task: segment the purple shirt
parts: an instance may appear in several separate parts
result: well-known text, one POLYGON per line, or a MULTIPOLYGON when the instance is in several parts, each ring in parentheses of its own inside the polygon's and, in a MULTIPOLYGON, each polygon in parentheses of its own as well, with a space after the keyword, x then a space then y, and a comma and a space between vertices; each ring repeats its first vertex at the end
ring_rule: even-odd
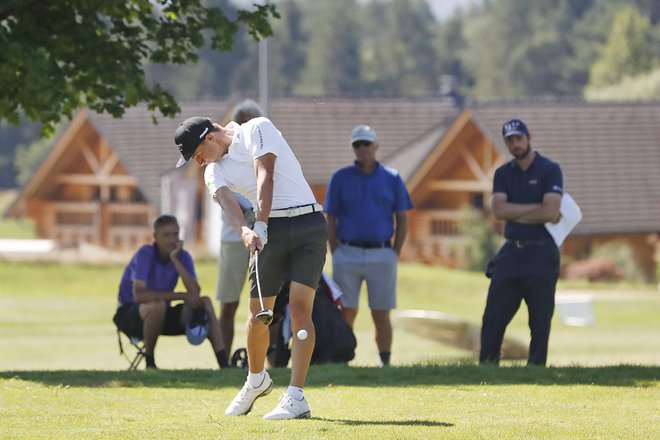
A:
MULTIPOLYGON (((126 267, 122 276, 119 288, 118 300, 123 305, 135 303, 133 296, 133 280, 140 280, 145 282, 148 289, 156 291, 161 291, 172 292, 176 286, 178 281, 179 275, 174 265, 169 259, 163 260, 160 256, 156 243, 149 245, 144 245, 135 253, 126 267)), ((186 250, 182 250, 179 254, 179 260, 193 278, 196 278, 193 261, 191 256, 186 250)))

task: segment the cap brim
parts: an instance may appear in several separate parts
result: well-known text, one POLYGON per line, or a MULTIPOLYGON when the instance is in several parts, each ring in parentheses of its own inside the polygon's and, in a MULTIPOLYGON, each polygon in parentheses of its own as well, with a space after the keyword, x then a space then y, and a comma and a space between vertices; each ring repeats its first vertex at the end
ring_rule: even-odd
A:
POLYGON ((361 141, 365 141, 373 143, 377 143, 377 139, 372 138, 368 137, 358 137, 351 140, 351 144, 361 141))
POLYGON ((526 136, 527 134, 527 133, 520 131, 512 131, 508 132, 503 136, 505 139, 511 136, 517 135, 526 136))
POLYGON ((181 156, 175 166, 175 168, 179 168, 185 165, 188 161, 182 156, 181 156))

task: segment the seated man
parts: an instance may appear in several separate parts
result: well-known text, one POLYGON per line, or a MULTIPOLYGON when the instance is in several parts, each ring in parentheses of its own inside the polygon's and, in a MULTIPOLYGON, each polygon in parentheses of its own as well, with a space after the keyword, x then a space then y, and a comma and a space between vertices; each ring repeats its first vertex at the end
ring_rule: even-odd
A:
MULTIPOLYGON (((218 362, 221 368, 228 366, 228 360, 222 342, 219 325, 215 315, 211 301, 207 296, 200 297, 200 287, 196 280, 193 261, 190 254, 182 249, 183 243, 179 238, 179 226, 175 216, 161 215, 154 223, 154 243, 150 245, 143 245, 133 256, 124 271, 119 288, 119 306, 113 319, 118 328, 130 337, 135 337, 143 340, 147 368, 155 368, 154 351, 159 335, 186 335, 186 325, 197 308, 205 308, 209 321, 208 338, 212 345, 218 362), (174 292, 180 276, 186 292, 174 292), (183 300, 181 304, 171 306, 170 301, 183 300)), ((189 340, 196 344, 202 341, 191 339, 189 334, 189 340)))

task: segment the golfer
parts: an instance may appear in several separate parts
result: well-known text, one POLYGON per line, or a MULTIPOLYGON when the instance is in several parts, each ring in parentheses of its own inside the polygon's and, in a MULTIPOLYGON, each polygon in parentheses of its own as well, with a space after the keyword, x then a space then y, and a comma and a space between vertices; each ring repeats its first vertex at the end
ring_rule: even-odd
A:
POLYGON ((284 276, 290 275, 290 311, 293 334, 304 328, 309 335, 304 341, 294 337, 292 348, 291 380, 288 388, 273 411, 264 416, 265 420, 303 418, 311 417, 310 409, 303 395, 303 390, 315 342, 315 333, 311 316, 315 289, 320 278, 326 255, 327 225, 321 209, 304 177, 299 163, 287 142, 271 121, 263 117, 255 118, 241 125, 231 122, 223 127, 204 117, 193 117, 184 121, 176 130, 175 141, 182 155, 176 166, 181 166, 192 158, 201 166, 208 166, 205 172, 205 183, 210 192, 226 212, 232 227, 238 232, 251 255, 250 264, 250 298, 247 331, 247 344, 249 371, 245 384, 225 411, 226 415, 234 416, 246 414, 251 410, 256 399, 271 392, 273 383, 264 367, 269 340, 268 327, 256 318, 262 308, 259 300, 256 265, 258 259, 258 273, 265 309, 272 310, 284 276), (233 192, 238 192, 250 200, 256 211, 256 222, 252 228, 245 224, 244 216, 233 192))

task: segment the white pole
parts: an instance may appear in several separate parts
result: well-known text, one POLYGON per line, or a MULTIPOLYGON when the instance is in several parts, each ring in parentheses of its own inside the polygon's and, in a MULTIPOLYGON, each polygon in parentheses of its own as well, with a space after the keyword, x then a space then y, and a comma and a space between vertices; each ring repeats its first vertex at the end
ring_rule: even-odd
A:
POLYGON ((259 77, 259 98, 260 104, 267 117, 269 114, 269 106, 268 97, 269 93, 268 86, 268 57, 267 40, 265 38, 259 41, 259 61, 258 65, 259 77))

